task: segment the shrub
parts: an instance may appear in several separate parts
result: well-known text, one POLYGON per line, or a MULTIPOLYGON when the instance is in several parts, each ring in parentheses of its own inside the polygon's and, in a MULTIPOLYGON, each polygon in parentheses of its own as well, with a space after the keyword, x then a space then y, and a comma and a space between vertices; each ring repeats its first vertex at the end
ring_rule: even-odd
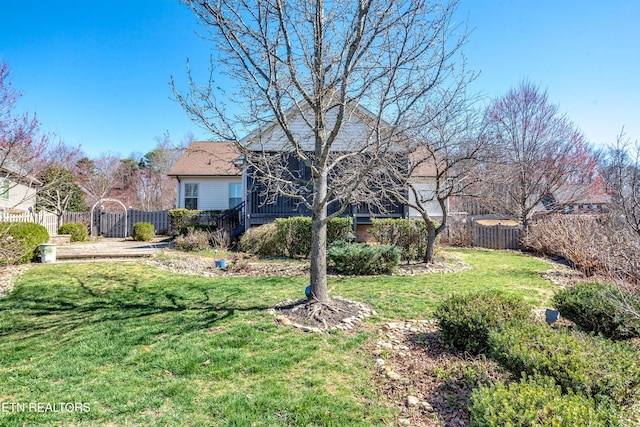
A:
MULTIPOLYGON (((312 221, 310 217, 292 217, 288 218, 280 218, 275 220, 276 232, 276 237, 279 247, 284 248, 285 255, 291 257, 309 257, 311 253, 311 223, 312 221)), ((345 239, 345 236, 352 231, 352 218, 348 217, 331 219, 327 224, 327 244, 328 246, 337 241, 345 239)))
POLYGON ((253 227, 247 230, 240 239, 239 244, 240 250, 259 256, 272 257, 277 257, 284 256, 284 250, 278 242, 276 225, 273 223, 269 223, 257 227, 253 227))
POLYGON ((552 378, 539 376, 533 377, 526 376, 518 382, 512 383, 507 386, 502 383, 486 386, 481 386, 473 391, 470 401, 471 424, 478 427, 491 427, 514 426, 531 427, 554 426, 562 427, 585 426, 624 426, 629 424, 621 409, 615 405, 594 402, 593 398, 575 394, 570 392, 563 395, 561 387, 557 385, 552 378))
POLYGON ((442 302, 435 311, 435 317, 439 320, 443 341, 448 343, 455 347, 475 354, 483 352, 488 346, 487 341, 490 330, 509 321, 527 320, 531 318, 531 309, 520 298, 497 292, 478 292, 469 294, 451 296, 442 302))
POLYGON ((603 218, 593 216, 573 215, 549 215, 531 224, 522 239, 523 247, 541 255, 553 255, 561 257, 567 260, 577 269, 589 276, 597 273, 606 271, 610 256, 611 248, 607 236, 611 232, 603 218))
POLYGON ((211 232, 211 239, 214 247, 219 250, 228 250, 232 246, 233 240, 232 233, 228 229, 222 228, 222 229, 211 232))
POLYGON ((133 240, 138 241, 150 241, 154 238, 155 234, 155 229, 153 224, 145 222, 139 222, 134 225, 132 235, 133 240))
POLYGON ((176 234, 184 227, 190 225, 194 225, 201 211, 197 210, 191 210, 183 208, 174 209, 168 210, 169 223, 174 234, 176 234))
POLYGON ((70 242, 82 242, 88 240, 88 231, 86 226, 82 224, 78 223, 68 223, 60 226, 58 230, 58 234, 63 234, 70 235, 70 242))
POLYGON ((640 264, 635 256, 629 256, 640 252, 640 236, 624 225, 615 217, 575 215, 551 215, 532 223, 523 239, 523 246, 542 255, 555 255, 566 259, 577 269, 589 276, 596 274, 623 280, 640 292, 640 264))
POLYGON ((0 266, 17 263, 21 260, 25 252, 23 240, 13 238, 6 230, 0 230, 0 266))
POLYGON ((402 219, 373 219, 373 226, 368 230, 378 243, 398 246, 402 251, 401 259, 408 261, 423 259, 426 251, 428 238, 428 230, 425 222, 420 220, 402 219))
POLYGON ((348 275, 367 275, 390 274, 396 269, 400 259, 400 251, 396 246, 382 245, 371 246, 363 243, 358 244, 342 242, 338 242, 329 247, 328 254, 328 259, 333 265, 338 272, 348 275))
POLYGON ((553 303, 560 312, 562 316, 574 322, 583 330, 602 334, 613 339, 625 339, 640 336, 640 319, 631 313, 640 313, 640 301, 628 292, 613 285, 600 283, 583 283, 570 288, 564 289, 556 293, 553 297, 553 303))
POLYGON ((184 236, 181 235, 176 237, 175 242, 177 248, 182 250, 189 251, 203 251, 210 248, 209 240, 210 242, 210 233, 203 231, 190 228, 184 236))
POLYGON ((14 258, 7 259, 7 263, 26 263, 30 261, 39 254, 39 246, 49 240, 49 234, 45 227, 35 223, 26 222, 24 223, 0 223, 0 234, 11 237, 22 242, 22 250, 14 254, 14 258))
POLYGON ((203 224, 190 224, 192 225, 187 225, 180 228, 179 233, 179 234, 184 236, 188 233, 189 229, 203 231, 209 233, 211 233, 215 231, 217 227, 215 225, 203 224))
POLYGON ((531 375, 537 373, 551 377, 566 390, 571 390, 599 399, 608 398, 621 405, 632 404, 640 395, 640 352, 630 344, 612 341, 598 336, 590 336, 580 332, 563 329, 554 330, 545 324, 523 323, 508 325, 500 330, 492 330, 489 335, 489 343, 492 357, 517 375, 522 372, 531 375))

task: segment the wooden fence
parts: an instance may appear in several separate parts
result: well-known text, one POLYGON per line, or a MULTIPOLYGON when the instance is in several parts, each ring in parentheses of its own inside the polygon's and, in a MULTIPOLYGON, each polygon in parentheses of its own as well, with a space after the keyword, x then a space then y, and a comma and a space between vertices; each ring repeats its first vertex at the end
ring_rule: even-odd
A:
POLYGON ((58 223, 58 219, 56 215, 52 213, 44 211, 30 213, 14 214, 4 212, 0 212, 0 222, 33 222, 44 226, 47 230, 50 236, 53 236, 57 235, 58 223))
POLYGON ((139 222, 144 222, 151 223, 157 233, 165 232, 170 230, 168 211, 149 211, 128 210, 126 211, 111 212, 103 211, 95 211, 93 220, 91 225, 94 235, 101 235, 107 237, 126 237, 131 235, 135 224, 139 222))
MULTIPOLYGON (((131 235, 135 222, 147 222, 153 224, 157 233, 164 232, 170 230, 169 220, 167 211, 154 211, 150 212, 134 210, 111 212, 98 210, 93 212, 93 220, 90 212, 66 212, 62 215, 60 225, 68 223, 80 223, 85 225, 92 231, 94 236, 116 237, 123 238, 131 235)), ((16 214, 12 214, 0 212, 0 222, 34 222, 45 226, 50 236, 57 236, 58 219, 55 214, 47 212, 16 214)))
POLYGON ((472 221, 471 226, 471 238, 472 246, 496 249, 521 249, 521 229, 517 226, 507 226, 499 224, 495 225, 485 226, 472 221))

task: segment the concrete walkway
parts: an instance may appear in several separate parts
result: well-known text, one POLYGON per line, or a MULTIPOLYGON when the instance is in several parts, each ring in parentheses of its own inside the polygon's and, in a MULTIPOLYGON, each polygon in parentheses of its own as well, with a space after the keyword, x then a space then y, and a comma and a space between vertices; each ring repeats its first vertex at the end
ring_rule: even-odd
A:
POLYGON ((79 242, 61 245, 56 245, 56 260, 84 259, 115 258, 148 257, 152 257, 162 250, 174 246, 174 242, 165 242, 160 239, 156 239, 150 242, 138 242, 130 239, 114 238, 101 238, 97 240, 89 242, 79 242))

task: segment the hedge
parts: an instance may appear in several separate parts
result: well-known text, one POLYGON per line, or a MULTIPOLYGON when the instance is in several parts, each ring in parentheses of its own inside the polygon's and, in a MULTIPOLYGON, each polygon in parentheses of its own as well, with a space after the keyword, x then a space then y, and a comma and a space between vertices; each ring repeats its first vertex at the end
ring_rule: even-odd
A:
POLYGON ((240 239, 239 244, 240 250, 256 255, 268 257, 279 257, 284 255, 284 248, 280 247, 277 237, 277 231, 275 223, 269 223, 257 227, 253 227, 245 231, 245 232, 240 239))
POLYGON ((69 223, 61 225, 58 229, 58 234, 70 235, 70 242, 82 242, 88 240, 88 231, 86 226, 82 224, 78 223, 69 223))
POLYGON ((183 227, 194 224, 198 216, 202 212, 199 210, 191 210, 183 208, 169 209, 168 212, 169 222, 174 235, 178 234, 183 227))
POLYGON ((478 427, 501 427, 505 426, 520 427, 541 427, 545 426, 572 427, 576 426, 607 427, 623 426, 630 425, 629 421, 620 407, 609 402, 596 402, 593 398, 572 393, 563 394, 562 389, 552 378, 541 376, 530 377, 526 376, 519 381, 506 385, 502 383, 480 387, 474 390, 471 397, 469 409, 471 417, 471 425, 478 427))
POLYGON ((487 342, 490 330, 498 326, 502 326, 509 321, 527 320, 531 318, 531 309, 524 301, 517 297, 494 291, 490 291, 451 296, 440 303, 435 312, 435 317, 439 320, 442 336, 442 341, 450 344, 454 347, 475 354, 485 351, 488 346, 487 342))
MULTIPOLYGON (((311 217, 292 217, 288 218, 279 218, 275 220, 277 246, 283 250, 283 255, 290 257, 309 257, 311 253, 311 225, 312 221, 311 217)), ((341 217, 329 220, 327 224, 327 246, 337 241, 345 239, 348 234, 352 232, 352 218, 348 217, 341 217)))
POLYGON ((490 331, 488 340, 493 358, 515 374, 525 373, 531 375, 537 373, 551 377, 566 390, 584 394, 599 399, 610 399, 620 405, 634 404, 640 396, 640 351, 631 344, 612 341, 603 337, 590 335, 564 328, 556 330, 545 324, 521 323, 507 325, 503 328, 490 331))
POLYGON ((339 273, 347 275, 367 275, 390 274, 396 270, 400 259, 400 251, 396 246, 382 245, 371 246, 363 243, 358 244, 343 242, 337 242, 329 247, 327 255, 329 261, 339 273))
POLYGON ((17 253, 9 259, 6 260, 10 263, 25 263, 29 262, 39 255, 39 246, 49 240, 49 234, 47 230, 44 226, 34 223, 29 222, 17 223, 0 223, 0 234, 12 236, 13 239, 18 239, 23 243, 21 253, 17 253))
POLYGON ((613 285, 601 283, 582 283, 570 288, 561 290, 554 295, 552 301, 562 316, 574 322, 585 331, 598 333, 613 339, 626 339, 640 336, 640 320, 630 312, 640 313, 640 302, 638 298, 628 292, 613 285))
POLYGON ((406 261, 423 259, 426 251, 428 239, 428 231, 426 223, 422 220, 400 219, 372 219, 373 226, 368 230, 378 243, 398 246, 402 251, 401 258, 406 261))

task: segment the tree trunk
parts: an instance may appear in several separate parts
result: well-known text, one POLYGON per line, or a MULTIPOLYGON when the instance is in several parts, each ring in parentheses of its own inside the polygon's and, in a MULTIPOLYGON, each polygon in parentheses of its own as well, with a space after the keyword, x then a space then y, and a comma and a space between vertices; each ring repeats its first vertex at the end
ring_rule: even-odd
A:
POLYGON ((327 285, 327 252, 326 248, 327 236, 327 207, 325 201, 325 197, 327 193, 327 173, 323 171, 320 176, 315 178, 314 188, 315 192, 313 202, 311 232, 311 251, 310 278, 311 294, 309 298, 311 302, 327 302, 329 299, 327 285))
POLYGON ((427 246, 424 257, 423 261, 426 263, 433 263, 435 250, 435 242, 437 237, 435 228, 432 222, 427 222, 428 234, 427 246))

